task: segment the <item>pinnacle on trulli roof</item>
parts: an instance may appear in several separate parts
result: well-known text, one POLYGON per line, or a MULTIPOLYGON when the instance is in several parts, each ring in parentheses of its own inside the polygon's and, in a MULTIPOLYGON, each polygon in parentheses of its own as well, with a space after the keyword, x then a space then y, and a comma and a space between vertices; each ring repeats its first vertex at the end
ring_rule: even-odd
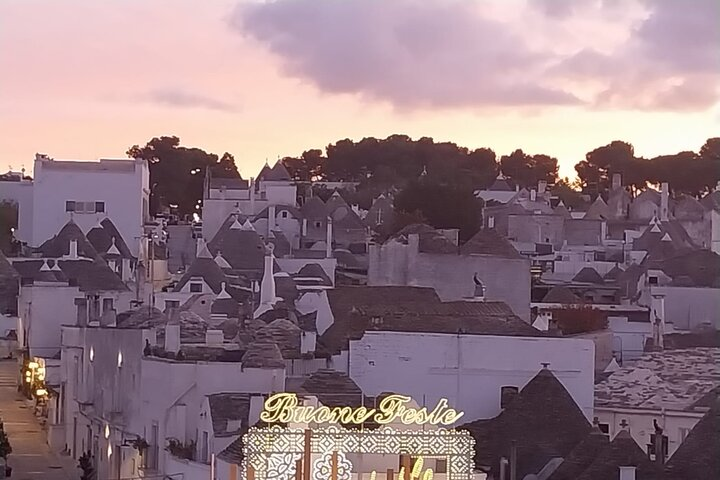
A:
POLYGON ((119 250, 116 245, 116 241, 115 237, 112 237, 111 241, 112 241, 111 247, 108 249, 107 254, 117 255, 119 256, 121 255, 119 250))
POLYGON ((221 289, 220 293, 216 296, 216 299, 225 299, 232 298, 226 290, 226 282, 222 282, 221 285, 221 289))
POLYGON ((62 271, 57 260, 55 260, 55 261, 52 268, 49 270, 56 272, 58 272, 62 271))
POLYGON ((673 241, 668 233, 665 233, 663 237, 662 236, 661 241, 673 241))
POLYGON ((48 272, 52 270, 51 269, 48 264, 47 259, 45 259, 44 261, 43 259, 43 264, 39 270, 40 271, 44 272, 48 272))

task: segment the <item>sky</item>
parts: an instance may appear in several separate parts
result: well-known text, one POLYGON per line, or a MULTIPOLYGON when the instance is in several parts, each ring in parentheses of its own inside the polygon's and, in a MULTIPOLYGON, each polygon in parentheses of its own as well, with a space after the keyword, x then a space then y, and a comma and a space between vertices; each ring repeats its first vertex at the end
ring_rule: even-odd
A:
POLYGON ((383 137, 398 133, 456 143, 469 148, 490 147, 500 156, 521 147, 527 153, 543 153, 559 158, 562 176, 574 175, 573 166, 589 151, 617 139, 633 143, 637 155, 648 157, 699 149, 707 138, 720 135, 720 2, 713 0, 287 0, 266 1, 192 0, 1 0, 0 5, 0 170, 31 168, 36 151, 58 159, 124 158, 128 147, 162 135, 177 135, 183 144, 216 153, 232 152, 243 177, 254 176, 265 162, 323 147, 343 138, 383 137))

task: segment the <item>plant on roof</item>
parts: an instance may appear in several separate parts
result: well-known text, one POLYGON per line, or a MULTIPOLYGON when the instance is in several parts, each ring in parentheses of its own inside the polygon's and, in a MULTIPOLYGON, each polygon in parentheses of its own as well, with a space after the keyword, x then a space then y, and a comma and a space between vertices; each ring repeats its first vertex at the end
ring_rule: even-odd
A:
POLYGON ((191 441, 187 443, 183 443, 183 442, 176 438, 167 438, 168 445, 164 449, 174 456, 178 458, 190 460, 194 460, 195 456, 195 442, 191 441))

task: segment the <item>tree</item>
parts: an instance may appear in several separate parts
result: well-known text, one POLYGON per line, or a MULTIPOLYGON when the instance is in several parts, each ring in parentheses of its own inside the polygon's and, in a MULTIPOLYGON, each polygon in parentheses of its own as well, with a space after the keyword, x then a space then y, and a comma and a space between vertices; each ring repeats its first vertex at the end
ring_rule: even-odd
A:
POLYGON ((127 155, 132 158, 143 158, 149 162, 151 191, 150 204, 150 211, 154 214, 160 211, 162 207, 177 205, 178 212, 182 215, 191 214, 197 211, 198 201, 202 199, 204 181, 206 169, 209 169, 214 176, 238 178, 239 174, 232 155, 226 152, 220 159, 217 155, 208 153, 200 149, 180 146, 180 138, 173 136, 154 137, 143 148, 135 144, 127 151, 127 155))
POLYGON ((552 189, 552 194, 557 196, 569 210, 580 208, 585 202, 581 193, 573 187, 566 176, 564 179, 557 181, 552 189))
POLYGON ((11 454, 13 450, 8 437, 3 427, 0 431, 0 457, 7 461, 7 456, 11 454))
POLYGON ((83 453, 79 459, 78 468, 80 468, 82 472, 81 476, 81 480, 96 480, 96 472, 92 462, 92 458, 89 451, 84 453, 83 453))
POLYGON ((535 155, 529 155, 519 149, 508 155, 501 157, 500 164, 502 172, 505 176, 510 178, 517 184, 524 188, 536 188, 539 181, 543 180, 550 184, 555 183, 558 175, 558 162, 556 158, 541 154, 535 155))
POLYGON ((612 175, 616 173, 621 174, 625 185, 641 188, 645 186, 647 175, 646 162, 634 156, 634 147, 629 143, 621 141, 614 141, 609 144, 595 149, 586 154, 586 158, 574 166, 584 189, 590 193, 604 193, 610 190, 612 175))
POLYGON ((395 197, 394 206, 397 211, 415 215, 419 212, 428 224, 436 228, 459 228, 459 236, 462 241, 471 238, 482 226, 482 201, 474 196, 471 189, 467 189, 424 181, 413 181, 395 197))
POLYGON ((594 309, 590 306, 580 305, 582 306, 569 306, 562 308, 553 310, 552 313, 553 320, 564 335, 568 335, 586 333, 606 329, 608 325, 608 318, 607 313, 600 310, 594 309))

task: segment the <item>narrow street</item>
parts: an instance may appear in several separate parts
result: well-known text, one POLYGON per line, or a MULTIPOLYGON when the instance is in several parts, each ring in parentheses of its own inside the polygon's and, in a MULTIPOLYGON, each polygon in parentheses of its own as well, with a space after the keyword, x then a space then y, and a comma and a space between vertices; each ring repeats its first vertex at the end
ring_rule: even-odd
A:
POLYGON ((0 417, 4 423, 4 428, 9 437, 13 452, 8 458, 8 463, 12 468, 11 480, 33 480, 37 479, 56 480, 78 480, 80 476, 79 469, 75 474, 72 460, 68 458, 63 458, 51 452, 46 442, 46 436, 33 412, 29 402, 17 393, 16 382, 16 371, 18 367, 16 360, 2 360, 0 364, 0 417))

